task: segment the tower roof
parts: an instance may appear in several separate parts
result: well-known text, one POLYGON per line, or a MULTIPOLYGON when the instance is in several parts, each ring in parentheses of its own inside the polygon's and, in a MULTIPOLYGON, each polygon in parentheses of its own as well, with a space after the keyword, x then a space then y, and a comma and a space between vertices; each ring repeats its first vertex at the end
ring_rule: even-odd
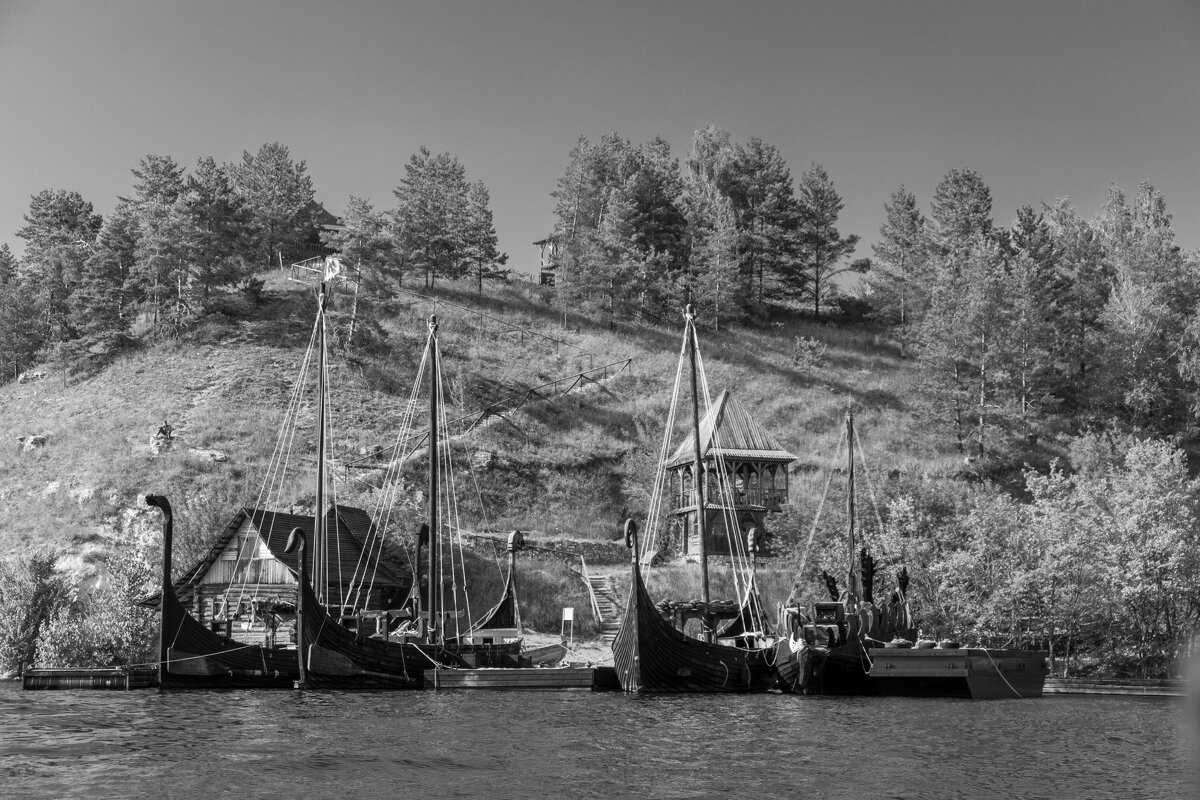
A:
MULTIPOLYGON (((726 458, 789 463, 796 460, 796 456, 783 448, 778 439, 763 427, 728 390, 723 390, 700 422, 700 444, 702 457, 707 458, 719 454, 726 458)), ((694 458, 692 437, 688 436, 680 444, 668 460, 666 466, 672 468, 691 462, 694 458)))

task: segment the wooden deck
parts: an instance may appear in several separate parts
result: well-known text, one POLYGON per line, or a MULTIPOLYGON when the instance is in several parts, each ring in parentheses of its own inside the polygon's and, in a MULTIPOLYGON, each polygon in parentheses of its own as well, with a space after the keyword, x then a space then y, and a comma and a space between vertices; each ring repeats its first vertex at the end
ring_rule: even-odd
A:
POLYGON ((1049 677, 1045 679, 1044 694, 1132 695, 1170 697, 1181 697, 1187 694, 1186 681, 1172 679, 1160 680, 1138 680, 1134 679, 1116 680, 1108 680, 1084 678, 1055 678, 1049 677))
POLYGON ((575 690, 580 691, 609 691, 619 688, 613 667, 562 667, 558 668, 480 669, 435 669, 424 671, 425 686, 440 689, 475 689, 553 691, 575 690))
POLYGON ((22 677, 22 688, 27 690, 74 689, 122 690, 151 688, 158 685, 158 670, 154 668, 133 669, 111 668, 102 669, 70 668, 45 668, 27 670, 22 677))

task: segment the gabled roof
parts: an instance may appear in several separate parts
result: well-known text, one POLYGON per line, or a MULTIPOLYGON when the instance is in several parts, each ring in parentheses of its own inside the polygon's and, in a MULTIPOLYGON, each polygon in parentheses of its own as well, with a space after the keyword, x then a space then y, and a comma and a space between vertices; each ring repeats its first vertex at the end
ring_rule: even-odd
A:
MULTIPOLYGON (((177 591, 197 584, 227 546, 245 520, 249 518, 273 557, 282 563, 295 575, 298 571, 297 554, 284 552, 288 536, 294 528, 298 528, 305 534, 310 550, 313 539, 314 518, 310 515, 301 515, 244 507, 238 511, 205 557, 192 567, 176 585, 177 591)), ((374 527, 369 515, 364 510, 348 506, 334 506, 326 512, 326 528, 330 532, 329 547, 330 581, 349 584, 363 554, 364 546, 374 527)), ((406 582, 400 576, 408 573, 408 567, 391 559, 382 559, 376 573, 376 583, 398 585, 406 582)))
MULTIPOLYGON (((779 441, 760 424, 728 390, 723 390, 700 422, 700 443, 702 458, 708 458, 719 454, 726 458, 782 462, 786 463, 796 460, 796 456, 785 450, 779 441)), ((665 464, 669 469, 691 462, 694 458, 692 436, 686 436, 665 464)))

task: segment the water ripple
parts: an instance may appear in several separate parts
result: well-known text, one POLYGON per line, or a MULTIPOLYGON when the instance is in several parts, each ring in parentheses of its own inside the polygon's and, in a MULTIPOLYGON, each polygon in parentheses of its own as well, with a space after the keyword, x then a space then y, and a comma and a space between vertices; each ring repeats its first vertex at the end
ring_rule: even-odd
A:
POLYGON ((629 697, 617 694, 446 692, 380 694, 288 692, 23 692, 8 683, 0 687, 0 796, 6 800, 117 797, 191 800, 222 796, 348 800, 392 795, 453 797, 676 798, 815 796, 823 798, 972 798, 1180 798, 1194 796, 1178 736, 1178 705, 1154 698, 1051 698, 1025 702, 740 696, 629 697))

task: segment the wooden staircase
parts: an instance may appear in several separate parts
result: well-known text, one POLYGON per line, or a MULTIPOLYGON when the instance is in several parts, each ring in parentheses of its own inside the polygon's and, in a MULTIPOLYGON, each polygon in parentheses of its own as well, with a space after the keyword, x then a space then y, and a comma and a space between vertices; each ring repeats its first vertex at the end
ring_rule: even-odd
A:
POLYGON ((587 579, 591 591, 600 617, 598 621, 601 640, 605 645, 610 646, 620 627, 623 607, 614 590, 610 576, 599 576, 589 575, 587 579))

